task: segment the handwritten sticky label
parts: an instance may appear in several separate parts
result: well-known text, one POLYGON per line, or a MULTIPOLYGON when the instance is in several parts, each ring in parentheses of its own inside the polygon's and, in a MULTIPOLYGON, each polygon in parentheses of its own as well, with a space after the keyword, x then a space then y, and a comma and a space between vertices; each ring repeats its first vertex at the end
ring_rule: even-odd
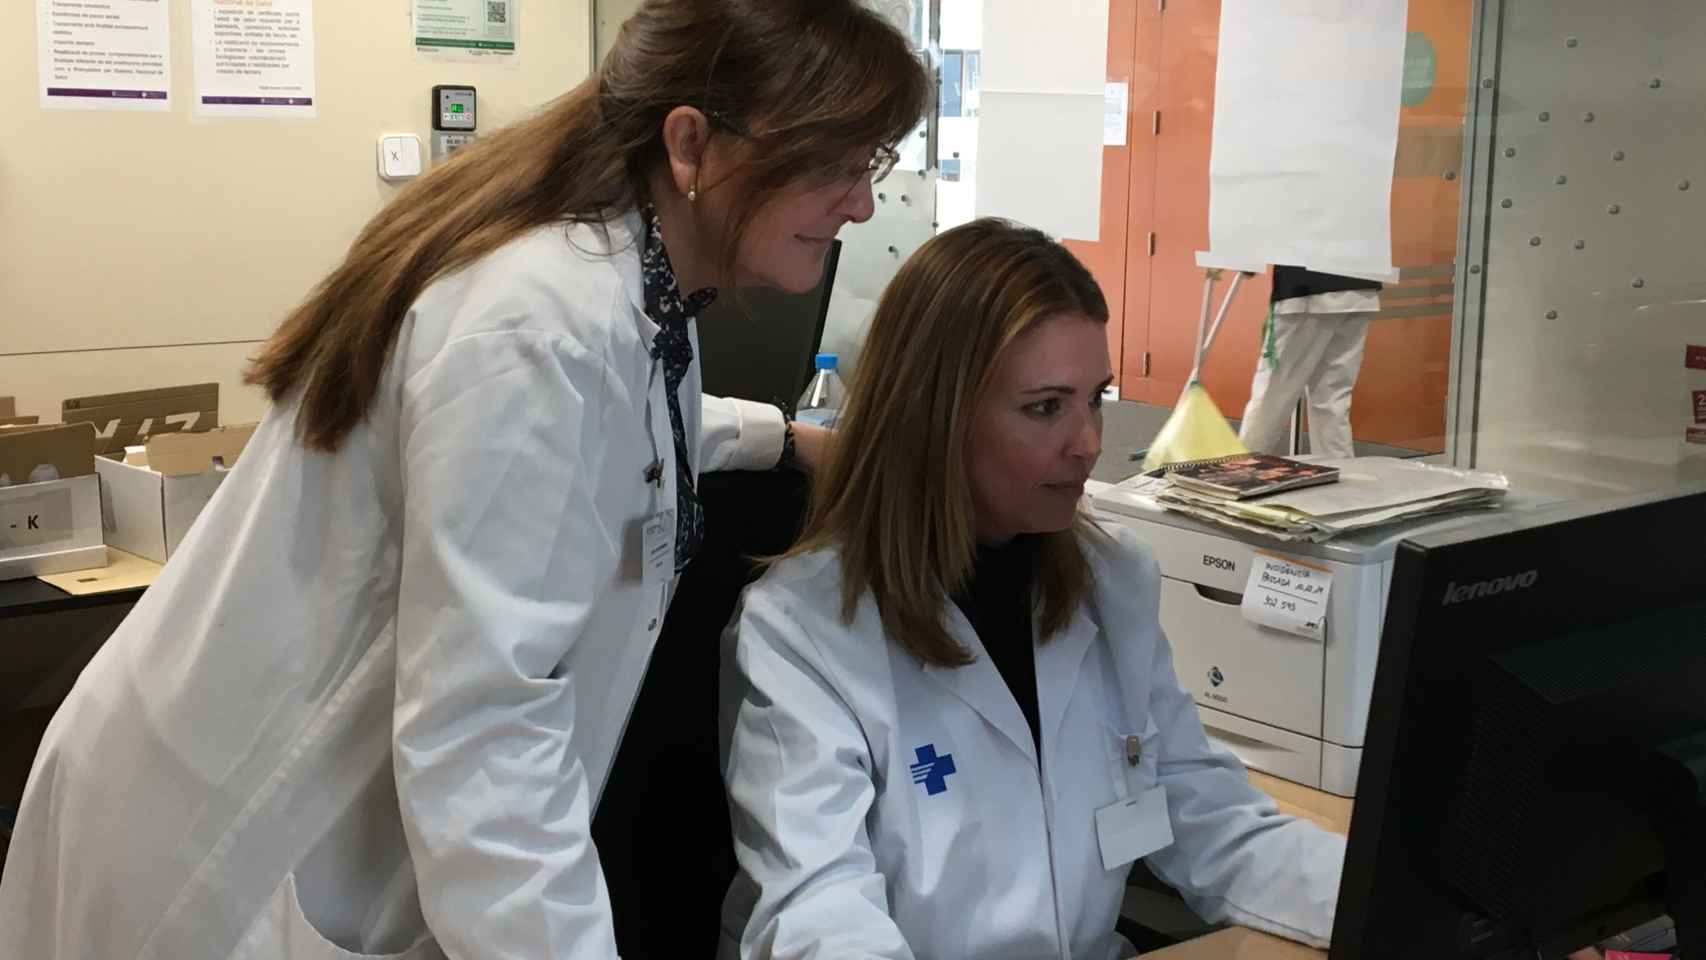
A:
POLYGON ((1327 568, 1274 554, 1257 551, 1242 600, 1242 613, 1249 621, 1315 640, 1324 640, 1329 599, 1333 576, 1327 568))
POLYGON ((1706 345, 1695 345, 1691 344, 1686 347, 1685 364, 1690 369, 1706 370, 1706 345))

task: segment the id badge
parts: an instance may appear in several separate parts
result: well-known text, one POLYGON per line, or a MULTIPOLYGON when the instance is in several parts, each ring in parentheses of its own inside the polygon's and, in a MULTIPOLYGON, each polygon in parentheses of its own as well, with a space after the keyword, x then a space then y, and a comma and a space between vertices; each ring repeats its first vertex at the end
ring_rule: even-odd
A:
POLYGON ((642 526, 642 548, 643 582, 648 585, 666 585, 674 575, 674 560, 675 510, 664 510, 646 517, 642 526))
POLYGON ((1165 786, 1156 786, 1137 796, 1118 801, 1095 811, 1096 829, 1104 870, 1113 870, 1170 846, 1175 841, 1171 827, 1165 786))

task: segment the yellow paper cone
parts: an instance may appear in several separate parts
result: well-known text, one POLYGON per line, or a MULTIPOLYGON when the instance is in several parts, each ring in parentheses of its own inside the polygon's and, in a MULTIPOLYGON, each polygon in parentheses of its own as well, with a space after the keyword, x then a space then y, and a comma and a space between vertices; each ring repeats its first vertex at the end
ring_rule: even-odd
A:
POLYGON ((1143 464, 1143 471, 1148 472, 1165 464, 1230 456, 1248 452, 1204 387, 1199 383, 1192 383, 1150 447, 1143 464))

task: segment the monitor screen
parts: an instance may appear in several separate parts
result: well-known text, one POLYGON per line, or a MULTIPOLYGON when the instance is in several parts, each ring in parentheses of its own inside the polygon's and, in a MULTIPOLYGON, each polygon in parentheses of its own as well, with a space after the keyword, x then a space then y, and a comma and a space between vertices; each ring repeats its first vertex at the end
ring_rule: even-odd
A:
POLYGON ((1333 960, 1558 957, 1668 913, 1676 919, 1680 947, 1688 951, 1706 912, 1706 676, 1706 492, 1596 507, 1568 506, 1419 538, 1402 545, 1394 570, 1331 954, 1333 960))

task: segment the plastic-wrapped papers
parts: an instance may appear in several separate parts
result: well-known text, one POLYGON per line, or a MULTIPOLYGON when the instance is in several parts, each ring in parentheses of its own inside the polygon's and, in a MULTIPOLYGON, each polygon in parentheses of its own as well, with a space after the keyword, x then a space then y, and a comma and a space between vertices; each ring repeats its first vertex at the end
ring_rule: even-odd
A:
POLYGON ((1201 495, 1171 484, 1154 496, 1160 506, 1210 522, 1287 541, 1323 542, 1345 534, 1435 515, 1499 507, 1510 486, 1501 474, 1448 468, 1414 461, 1379 457, 1314 461, 1341 470, 1340 483, 1292 491, 1244 501, 1230 501, 1201 495))

